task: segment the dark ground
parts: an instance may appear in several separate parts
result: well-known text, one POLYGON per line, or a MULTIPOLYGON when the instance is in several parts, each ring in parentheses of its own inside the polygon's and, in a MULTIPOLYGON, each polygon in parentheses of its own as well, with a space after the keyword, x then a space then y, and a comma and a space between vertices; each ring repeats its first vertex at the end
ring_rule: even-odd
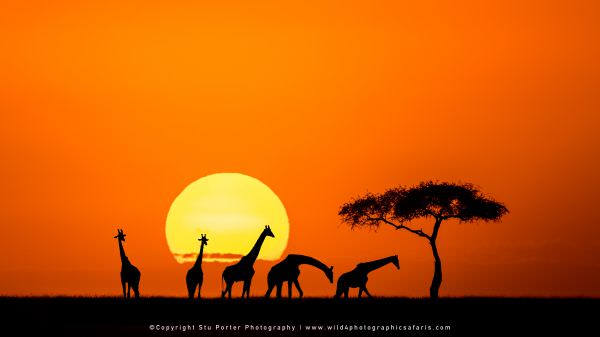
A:
POLYGON ((599 299, 572 298, 568 299, 508 298, 446 298, 433 302, 427 299, 387 298, 336 300, 331 299, 273 300, 256 299, 223 301, 218 299, 208 299, 193 303, 185 299, 171 298, 145 298, 127 301, 120 298, 20 298, 0 297, 1 326, 0 333, 5 336, 19 335, 88 336, 226 336, 230 335, 241 336, 255 335, 270 336, 328 336, 332 335, 369 336, 409 336, 502 335, 546 334, 551 332, 570 336, 588 334, 598 330, 599 299), (246 330, 247 325, 264 325, 263 329, 274 328, 278 326, 294 327, 294 331, 283 332, 276 330, 246 330), (241 326, 239 331, 217 329, 217 325, 226 326, 230 325, 241 326), (364 330, 376 326, 385 328, 387 324, 388 331, 364 330), (450 326, 450 331, 436 331, 436 326, 450 326), (318 329, 323 324, 322 331, 308 331, 306 326, 314 326, 318 329), (169 332, 160 330, 172 326, 179 330, 169 332), (336 325, 337 331, 328 329, 328 325, 336 325), (150 325, 154 326, 156 330, 150 330, 150 325))

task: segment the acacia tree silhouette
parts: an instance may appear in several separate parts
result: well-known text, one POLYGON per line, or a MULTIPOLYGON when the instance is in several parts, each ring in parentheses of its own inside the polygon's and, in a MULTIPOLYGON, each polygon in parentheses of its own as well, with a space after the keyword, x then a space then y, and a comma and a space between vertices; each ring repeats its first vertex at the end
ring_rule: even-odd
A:
POLYGON ((469 183, 455 183, 426 181, 409 188, 401 186, 389 189, 381 194, 375 194, 369 193, 343 205, 339 212, 344 223, 349 224, 351 228, 372 227, 378 228, 382 225, 388 225, 398 230, 404 230, 426 239, 431 247, 434 258, 434 273, 430 288, 430 298, 437 299, 442 281, 442 265, 436 243, 441 225, 444 220, 455 219, 461 222, 490 221, 499 221, 508 211, 504 204, 484 195, 473 185, 469 183), (420 218, 431 219, 435 220, 431 234, 427 234, 421 229, 416 229, 406 226, 407 223, 420 218))

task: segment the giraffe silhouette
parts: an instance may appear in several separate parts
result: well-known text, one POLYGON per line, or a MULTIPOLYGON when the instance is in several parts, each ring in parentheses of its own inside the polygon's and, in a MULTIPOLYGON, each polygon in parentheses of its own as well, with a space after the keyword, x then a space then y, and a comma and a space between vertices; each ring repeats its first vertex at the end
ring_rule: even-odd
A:
POLYGON ((119 250, 120 254, 121 264, 121 270, 120 275, 124 298, 130 298, 130 292, 133 288, 135 298, 139 298, 139 285, 141 274, 139 270, 134 266, 131 263, 125 253, 122 242, 126 241, 125 240, 125 235, 122 229, 118 229, 118 235, 114 237, 118 239, 119 250), (127 290, 125 289, 127 284, 127 290))
POLYGON ((323 271, 331 283, 333 283, 333 266, 329 267, 316 259, 309 256, 292 254, 289 254, 285 259, 272 267, 268 274, 268 288, 265 297, 269 298, 274 287, 277 288, 276 298, 281 298, 281 290, 284 282, 288 282, 288 297, 292 298, 292 282, 299 292, 299 297, 303 298, 303 292, 300 286, 298 279, 300 272, 299 266, 303 264, 311 265, 323 271))
POLYGON ((221 297, 224 298, 227 293, 229 298, 231 298, 231 293, 233 284, 238 281, 243 281, 243 286, 242 297, 243 299, 245 294, 248 299, 249 297, 252 278, 255 272, 253 266, 257 258, 263 243, 266 237, 275 237, 269 226, 265 226, 265 228, 260 235, 254 246, 248 254, 242 257, 238 263, 226 267, 222 274, 222 281, 225 281, 226 285, 226 289, 222 291, 221 297))
POLYGON ((198 255, 194 265, 191 269, 189 269, 186 275, 186 281, 188 292, 189 299, 193 299, 196 288, 198 286, 198 299, 200 299, 201 289, 203 281, 202 261, 203 257, 203 252, 204 246, 208 244, 208 239, 206 238, 206 234, 202 234, 200 239, 197 240, 201 242, 199 255, 198 255))
POLYGON ((338 278, 337 287, 335 298, 339 298, 343 294, 346 299, 348 296, 349 288, 359 288, 358 298, 362 296, 363 290, 370 298, 371 296, 366 287, 366 284, 368 280, 367 276, 370 272, 380 268, 392 262, 398 270, 399 268, 399 263, 398 256, 395 255, 377 260, 358 264, 352 271, 343 274, 338 278))

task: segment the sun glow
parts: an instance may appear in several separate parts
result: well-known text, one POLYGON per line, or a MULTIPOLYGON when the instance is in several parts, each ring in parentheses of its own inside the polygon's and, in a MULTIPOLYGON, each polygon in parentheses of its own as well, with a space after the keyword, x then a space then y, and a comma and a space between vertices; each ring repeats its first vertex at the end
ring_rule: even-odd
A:
POLYGON ((266 225, 270 225, 276 238, 269 238, 263 243, 259 258, 266 260, 277 260, 286 248, 289 235, 289 223, 286 211, 280 199, 269 187, 257 179, 238 173, 219 173, 204 177, 188 185, 176 198, 171 205, 166 222, 166 237, 169 248, 178 263, 195 261, 199 248, 198 239, 201 233, 207 234, 210 241, 204 252, 204 261, 214 261, 227 262, 235 260, 248 253, 266 225))

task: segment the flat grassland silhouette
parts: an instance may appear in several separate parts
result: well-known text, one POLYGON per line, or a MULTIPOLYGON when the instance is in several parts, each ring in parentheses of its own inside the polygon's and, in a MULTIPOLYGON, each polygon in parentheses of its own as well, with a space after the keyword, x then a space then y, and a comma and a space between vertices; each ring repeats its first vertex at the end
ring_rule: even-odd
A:
POLYGON ((177 336, 207 335, 216 336, 273 336, 277 335, 298 336, 394 336, 398 335, 439 336, 474 334, 478 335, 503 334, 543 333, 556 332, 572 335, 592 328, 600 299, 580 298, 480 298, 476 297, 428 299, 400 298, 369 298, 333 299, 329 298, 277 299, 254 298, 225 300, 212 298, 194 301, 184 298, 143 297, 133 302, 114 297, 0 297, 0 306, 3 330, 21 335, 43 334, 89 336, 158 336, 162 335, 177 336), (277 326, 286 326, 286 331, 275 330, 277 326), (163 331, 172 328, 176 331, 163 331), (289 330, 293 325, 294 331, 289 330))

